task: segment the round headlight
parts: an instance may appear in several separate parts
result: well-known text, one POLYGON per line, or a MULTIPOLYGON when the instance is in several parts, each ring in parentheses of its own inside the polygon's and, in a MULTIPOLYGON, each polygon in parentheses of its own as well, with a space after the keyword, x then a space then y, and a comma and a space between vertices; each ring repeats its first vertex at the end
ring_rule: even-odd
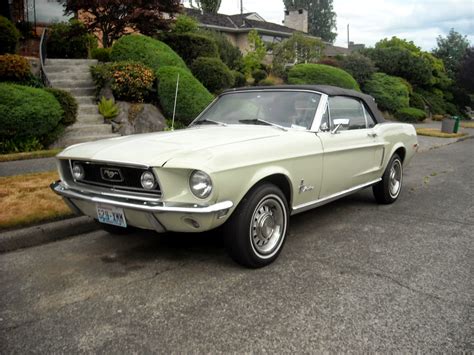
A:
POLYGON ((201 198, 207 198, 211 194, 212 190, 212 183, 211 179, 209 175, 202 171, 196 170, 191 174, 190 181, 190 188, 192 192, 196 197, 201 198))
POLYGON ((147 190, 151 190, 155 188, 156 186, 156 180, 154 174, 149 171, 146 171, 142 173, 141 178, 141 184, 143 188, 147 190))
POLYGON ((81 180, 83 179, 85 175, 84 169, 81 164, 76 163, 73 165, 72 172, 73 176, 75 180, 81 180))

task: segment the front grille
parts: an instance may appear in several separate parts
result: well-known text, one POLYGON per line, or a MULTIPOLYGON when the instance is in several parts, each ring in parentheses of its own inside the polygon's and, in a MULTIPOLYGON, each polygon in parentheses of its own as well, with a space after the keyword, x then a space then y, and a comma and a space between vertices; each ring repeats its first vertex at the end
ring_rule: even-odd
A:
POLYGON ((71 160, 70 164, 71 170, 74 164, 80 164, 84 170, 84 178, 75 182, 78 183, 113 188, 118 190, 147 193, 161 194, 161 189, 158 182, 154 190, 147 190, 143 189, 140 179, 143 172, 147 171, 154 172, 148 168, 135 167, 118 165, 106 163, 75 160, 71 160), (118 172, 120 175, 116 173, 112 173, 112 175, 107 176, 107 172, 118 172))

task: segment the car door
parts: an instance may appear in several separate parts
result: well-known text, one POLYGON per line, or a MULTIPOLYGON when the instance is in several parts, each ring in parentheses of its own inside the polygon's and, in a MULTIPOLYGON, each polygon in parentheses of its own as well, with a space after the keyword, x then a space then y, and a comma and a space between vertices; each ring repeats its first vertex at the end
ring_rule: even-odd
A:
POLYGON ((319 135, 324 149, 322 183, 319 198, 324 198, 376 180, 380 172, 383 146, 374 128, 375 122, 362 102, 356 98, 343 96, 329 97, 327 108, 323 118, 319 135), (347 124, 336 126, 344 120, 347 124))

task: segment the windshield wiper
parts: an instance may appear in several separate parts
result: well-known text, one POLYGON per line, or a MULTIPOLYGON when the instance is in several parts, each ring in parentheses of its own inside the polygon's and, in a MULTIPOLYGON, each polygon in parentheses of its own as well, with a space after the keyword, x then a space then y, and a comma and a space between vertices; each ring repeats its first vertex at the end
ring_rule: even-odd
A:
POLYGON ((195 125, 203 123, 208 123, 217 125, 226 126, 228 126, 225 123, 209 119, 204 119, 200 120, 194 123, 194 125, 195 125))
POLYGON ((280 125, 268 121, 261 119, 257 118, 255 119, 243 119, 238 121, 241 123, 247 124, 250 123, 260 123, 262 124, 271 126, 287 131, 287 128, 284 127, 280 125))

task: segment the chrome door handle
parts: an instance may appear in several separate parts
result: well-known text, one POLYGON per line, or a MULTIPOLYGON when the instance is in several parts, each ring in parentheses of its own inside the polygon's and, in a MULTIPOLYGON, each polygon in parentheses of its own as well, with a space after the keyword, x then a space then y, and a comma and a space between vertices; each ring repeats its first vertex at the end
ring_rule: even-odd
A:
POLYGON ((371 132, 372 133, 368 133, 368 136, 372 138, 373 138, 377 137, 377 133, 371 132))

